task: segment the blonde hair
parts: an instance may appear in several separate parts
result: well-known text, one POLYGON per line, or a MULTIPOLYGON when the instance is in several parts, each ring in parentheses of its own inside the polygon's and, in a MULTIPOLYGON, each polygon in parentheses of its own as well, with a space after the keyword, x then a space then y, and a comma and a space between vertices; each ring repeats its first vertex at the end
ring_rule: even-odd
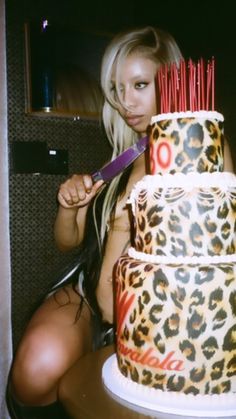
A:
MULTIPOLYGON (((149 26, 147 27, 134 29, 119 33, 112 39, 106 49, 102 60, 101 73, 101 84, 105 99, 102 114, 104 127, 109 141, 113 148, 112 159, 137 141, 137 135, 125 122, 120 115, 117 109, 117 103, 111 90, 111 84, 112 74, 115 66, 115 71, 116 85, 119 84, 119 75, 122 69, 122 65, 127 57, 134 53, 145 57, 153 61, 157 64, 157 68, 163 64, 175 62, 178 64, 182 57, 180 50, 173 37, 168 33, 162 30, 149 26)), ((113 179, 108 188, 103 204, 100 238, 102 243, 106 233, 106 229, 110 218, 119 181, 121 174, 113 179)))

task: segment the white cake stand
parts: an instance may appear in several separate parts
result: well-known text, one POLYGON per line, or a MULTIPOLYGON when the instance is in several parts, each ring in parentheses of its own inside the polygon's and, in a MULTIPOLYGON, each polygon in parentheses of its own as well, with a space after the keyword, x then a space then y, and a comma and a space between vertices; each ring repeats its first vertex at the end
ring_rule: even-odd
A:
POLYGON ((116 354, 112 354, 106 361, 103 366, 102 373, 103 382, 110 395, 118 401, 136 411, 148 414, 158 414, 158 419, 170 419, 178 416, 184 419, 192 419, 198 417, 206 419, 211 418, 227 418, 236 419, 236 394, 208 395, 204 396, 200 395, 195 396, 191 395, 186 395, 174 392, 164 392, 160 390, 151 389, 139 384, 133 382, 122 375, 118 368, 116 354))

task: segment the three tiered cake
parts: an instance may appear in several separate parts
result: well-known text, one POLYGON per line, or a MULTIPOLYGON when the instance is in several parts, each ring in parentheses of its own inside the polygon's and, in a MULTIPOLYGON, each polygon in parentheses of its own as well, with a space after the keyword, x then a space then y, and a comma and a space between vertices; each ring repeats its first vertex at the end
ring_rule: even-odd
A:
POLYGON ((224 147, 223 116, 216 111, 202 110, 163 113, 153 117, 151 123, 152 127, 150 139, 150 173, 134 186, 129 200, 134 223, 135 235, 133 245, 126 254, 120 257, 115 268, 117 328, 117 353, 113 358, 108 380, 104 375, 105 385, 124 399, 151 409, 180 414, 189 413, 199 416, 236 416, 236 213, 236 175, 223 171, 224 166, 223 151, 224 147))

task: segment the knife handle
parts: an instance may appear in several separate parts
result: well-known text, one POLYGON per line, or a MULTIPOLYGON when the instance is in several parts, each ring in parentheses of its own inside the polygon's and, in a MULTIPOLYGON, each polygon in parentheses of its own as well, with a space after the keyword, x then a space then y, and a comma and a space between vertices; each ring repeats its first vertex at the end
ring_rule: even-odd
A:
POLYGON ((100 171, 95 171, 97 172, 93 172, 91 175, 93 182, 96 183, 98 181, 103 179, 100 171))

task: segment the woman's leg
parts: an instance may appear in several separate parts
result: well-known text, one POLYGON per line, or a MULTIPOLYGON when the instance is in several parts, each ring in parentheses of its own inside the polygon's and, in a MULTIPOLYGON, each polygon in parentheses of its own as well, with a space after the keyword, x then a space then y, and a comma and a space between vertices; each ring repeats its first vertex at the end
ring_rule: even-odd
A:
POLYGON ((57 400, 57 392, 59 380, 62 376, 72 365, 79 358, 86 353, 92 350, 92 336, 91 313, 86 303, 83 304, 81 313, 78 319, 76 318, 81 300, 80 296, 69 286, 57 292, 55 296, 50 296, 35 313, 30 322, 27 328, 17 351, 12 367, 10 378, 10 386, 12 393, 17 400, 24 405, 33 406, 42 406, 51 404, 57 400))

